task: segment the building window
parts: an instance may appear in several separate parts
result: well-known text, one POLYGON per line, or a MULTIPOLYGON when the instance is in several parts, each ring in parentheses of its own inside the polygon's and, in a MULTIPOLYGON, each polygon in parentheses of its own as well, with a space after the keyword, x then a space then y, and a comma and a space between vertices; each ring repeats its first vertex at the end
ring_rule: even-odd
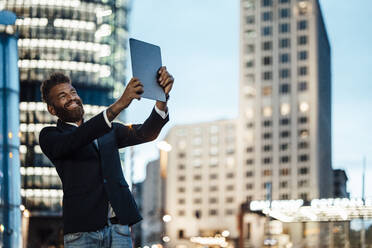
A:
POLYGON ((288 138, 290 136, 290 132, 288 131, 283 131, 280 133, 280 137, 283 138, 288 138))
POLYGON ((306 142, 301 142, 298 144, 298 148, 300 149, 304 149, 308 148, 308 143, 306 142))
POLYGON ((282 94, 286 94, 290 93, 290 85, 288 84, 282 84, 280 87, 280 93, 282 94))
POLYGON ((290 3, 290 0, 280 0, 279 3, 290 3))
POLYGON ((272 63, 272 57, 270 56, 265 56, 267 57, 263 57, 262 62, 263 65, 271 65, 272 63))
POLYGON ((281 189, 282 188, 287 188, 288 186, 288 181, 281 181, 279 185, 281 189))
POLYGON ((298 161, 301 162, 305 162, 309 160, 308 155, 307 154, 303 154, 299 156, 298 161))
POLYGON ((280 197, 281 200, 288 200, 289 199, 289 195, 287 194, 281 194, 280 197))
POLYGON ((247 153, 250 153, 254 151, 254 148, 250 146, 251 147, 247 147, 246 150, 247 153))
POLYGON ((283 125, 288 125, 290 122, 291 121, 287 118, 283 118, 280 120, 280 124, 283 125))
POLYGON ((178 204, 183 205, 181 204, 185 204, 185 199, 178 199, 178 204))
POLYGON ((272 115, 272 107, 268 106, 267 106, 263 108, 263 113, 264 117, 271 117, 272 115))
POLYGON ((290 17, 290 9, 288 8, 283 8, 285 9, 281 9, 280 8, 279 13, 280 18, 286 18, 290 17))
POLYGON ((255 22, 255 17, 253 16, 247 16, 246 19, 246 24, 254 24, 255 22))
POLYGON ((268 127, 272 126, 272 121, 270 120, 265 120, 264 122, 263 120, 263 125, 264 127, 268 127))
POLYGON ((209 191, 213 192, 218 191, 218 187, 216 186, 210 186, 209 191))
POLYGON ((308 55, 307 51, 300 51, 298 54, 298 59, 301 60, 307 60, 308 56, 308 55))
POLYGON ((280 169, 280 175, 285 176, 290 175, 290 169, 288 168, 282 168, 284 169, 280 169))
POLYGON ((307 75, 308 71, 307 73, 307 67, 305 66, 301 67, 299 67, 299 69, 298 73, 300 76, 304 76, 307 75))
POLYGON ((227 187, 226 185, 226 190, 229 191, 235 190, 234 189, 234 185, 228 185, 227 187))
POLYGON ((272 92, 272 86, 264 86, 262 90, 262 95, 265 96, 271 96, 272 92))
POLYGON ((288 156, 283 156, 280 158, 280 162, 283 163, 288 163, 290 161, 290 157, 288 156))
POLYGON ((202 178, 202 176, 200 175, 194 175, 193 179, 196 180, 201 180, 202 178))
POLYGON ((179 153, 178 156, 180 158, 185 158, 186 156, 186 154, 184 153, 179 153))
POLYGON ((234 173, 228 173, 226 176, 226 178, 234 178, 234 173))
POLYGON ((233 215, 234 214, 234 210, 232 209, 226 209, 225 214, 228 215, 233 215))
POLYGON ((272 6, 272 0, 262 0, 262 7, 267 7, 272 6))
POLYGON ((218 202, 218 199, 214 197, 209 199, 209 203, 213 203, 211 204, 216 203, 218 202))
POLYGON ((263 151, 267 152, 272 150, 272 146, 270 145, 264 145, 263 147, 263 151))
POLYGON ((288 63, 290 61, 290 57, 288 53, 283 53, 285 54, 280 54, 279 59, 280 59, 280 63, 288 63))
POLYGON ((253 159, 247 159, 246 162, 247 165, 252 165, 254 161, 253 159))
POLYGON ((308 24, 307 20, 302 20, 298 22, 298 30, 306 30, 308 25, 308 24))
POLYGON ((179 210, 177 214, 179 215, 177 216, 185 216, 185 211, 183 210, 179 210))
POLYGON ((249 43, 246 47, 246 54, 250 54, 254 53, 254 49, 255 51, 254 46, 255 45, 250 44, 249 43))
POLYGON ((279 73, 280 78, 288 78, 290 75, 290 70, 288 69, 281 69, 279 73))
POLYGON ((309 168, 307 167, 303 167, 299 168, 299 174, 301 175, 305 175, 309 173, 309 168))
POLYGON ((234 198, 232 197, 227 197, 226 200, 227 203, 233 203, 234 202, 234 198))
POLYGON ((263 139, 270 139, 272 136, 272 134, 270 133, 264 133, 263 135, 263 139))
POLYGON ((308 118, 304 116, 303 117, 299 117, 299 122, 300 124, 304 124, 308 122, 308 118))
POLYGON ((266 164, 270 164, 272 162, 272 158, 270 157, 267 157, 263 158, 263 163, 266 164))
POLYGON ((282 33, 286 33, 290 32, 290 24, 288 23, 282 23, 284 24, 279 24, 279 32, 282 33))
POLYGON ((299 36, 298 39, 298 44, 301 45, 306 45, 308 41, 308 37, 306 36, 299 36))
POLYGON ((287 38, 283 38, 285 39, 280 39, 279 42, 279 47, 282 48, 289 48, 290 46, 290 40, 287 38))
POLYGON ((271 80, 272 78, 272 72, 264 72, 263 75, 263 79, 266 80, 271 80))
POLYGON ((299 88, 298 89, 300 92, 305 91, 306 91, 308 87, 307 82, 303 81, 305 82, 300 82, 299 84, 299 88))
POLYGON ((202 199, 200 198, 195 198, 193 202, 195 203, 193 204, 201 204, 202 203, 202 199))
POLYGON ((308 197, 307 193, 302 193, 298 196, 305 201, 307 201, 308 197))
POLYGON ((263 42, 262 44, 262 48, 265 52, 266 51, 272 50, 272 42, 270 41, 265 41, 267 42, 263 42))
POLYGON ((180 164, 179 166, 178 164, 178 169, 181 170, 185 170, 186 166, 184 164, 180 164))
POLYGON ((280 145, 280 150, 283 151, 288 150, 288 143, 284 143, 280 145))
POLYGON ((307 187, 308 185, 308 180, 302 180, 298 181, 298 187, 307 187))
POLYGON ((202 190, 202 188, 200 187, 196 187, 192 190, 195 192, 201 192, 202 190))
POLYGON ((219 212, 215 209, 210 209, 209 211, 209 215, 212 216, 216 216, 218 213, 219 212))
POLYGON ((185 181, 185 176, 179 176, 178 179, 178 181, 185 181))
POLYGON ((265 36, 271 36, 272 34, 272 27, 270 26, 265 26, 267 27, 263 27, 262 30, 262 35, 265 36))
POLYGON ((214 180, 218 178, 218 175, 216 174, 211 174, 209 177, 210 180, 214 180))
POLYGON ((247 171, 246 173, 246 177, 252 177, 253 175, 253 171, 247 171))
POLYGON ((272 12, 263 12, 262 15, 262 20, 265 21, 272 21, 272 12))
POLYGON ((254 64, 253 60, 249 60, 251 61, 247 61, 246 66, 248 68, 250 68, 254 66, 254 64))
POLYGON ((184 193, 185 192, 185 188, 183 187, 179 187, 178 190, 179 193, 184 193))
POLYGON ((271 176, 272 175, 272 171, 267 169, 265 170, 263 170, 262 175, 265 176, 271 176))
POLYGON ((303 139, 310 137, 309 136, 309 131, 305 129, 301 129, 303 130, 299 130, 299 136, 303 139))
POLYGON ((252 183, 248 183, 247 185, 246 183, 246 189, 249 190, 253 189, 253 184, 252 183))
POLYGON ((178 237, 179 239, 183 239, 184 237, 184 230, 180 229, 182 230, 178 230, 178 237))

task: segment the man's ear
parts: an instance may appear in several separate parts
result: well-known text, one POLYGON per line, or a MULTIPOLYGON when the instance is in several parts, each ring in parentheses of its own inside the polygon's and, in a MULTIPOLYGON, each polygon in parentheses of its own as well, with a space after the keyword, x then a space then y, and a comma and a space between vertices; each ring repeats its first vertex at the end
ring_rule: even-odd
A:
POLYGON ((47 107, 49 113, 53 115, 57 115, 56 114, 55 108, 51 105, 48 104, 47 107))

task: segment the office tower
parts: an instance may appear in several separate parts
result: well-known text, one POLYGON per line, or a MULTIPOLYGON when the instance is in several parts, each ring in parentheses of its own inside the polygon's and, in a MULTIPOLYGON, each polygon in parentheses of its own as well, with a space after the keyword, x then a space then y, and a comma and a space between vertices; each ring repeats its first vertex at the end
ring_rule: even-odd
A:
POLYGON ((178 247, 196 245, 227 245, 225 236, 232 245, 230 237, 236 238, 238 236, 236 220, 239 206, 243 200, 242 176, 237 154, 237 149, 236 120, 222 120, 188 125, 178 125, 172 128, 167 135, 166 140, 173 148, 168 154, 166 189, 166 214, 171 215, 171 221, 166 223, 166 233, 170 239, 170 247, 178 247))
POLYGON ((280 199, 301 199, 325 198, 333 196, 333 177, 331 161, 331 88, 330 45, 318 0, 241 0, 240 57, 240 98, 239 145, 242 147, 245 179, 243 183, 253 185, 245 192, 247 200, 280 199), (271 186, 271 192, 266 188, 271 186))
MULTIPOLYGON (((246 200, 281 200, 302 198, 306 201, 316 198, 327 198, 333 196, 333 176, 331 160, 331 91, 330 45, 318 0, 241 0, 240 26, 240 94, 238 131, 245 177, 242 184, 251 185, 244 193, 246 200)), ((329 243, 328 235, 329 231, 327 224, 304 223, 290 225, 286 232, 290 234, 293 245, 305 244, 309 247, 323 247, 329 243)), ((265 235, 264 240, 270 240, 270 235, 265 235)))
POLYGON ((6 9, 15 12, 18 17, 16 24, 19 35, 18 46, 19 50, 20 102, 20 117, 21 145, 20 149, 22 192, 22 201, 26 208, 31 211, 29 232, 29 245, 37 247, 48 244, 55 245, 61 243, 61 212, 62 196, 61 183, 51 162, 42 154, 38 141, 39 132, 45 126, 56 123, 56 119, 47 112, 45 104, 41 102, 40 89, 40 84, 51 72, 60 71, 70 76, 73 85, 77 90, 83 101, 86 113, 85 120, 97 114, 113 101, 123 90, 125 80, 126 54, 128 15, 128 1, 100 0, 7 0, 1 4, 6 9))

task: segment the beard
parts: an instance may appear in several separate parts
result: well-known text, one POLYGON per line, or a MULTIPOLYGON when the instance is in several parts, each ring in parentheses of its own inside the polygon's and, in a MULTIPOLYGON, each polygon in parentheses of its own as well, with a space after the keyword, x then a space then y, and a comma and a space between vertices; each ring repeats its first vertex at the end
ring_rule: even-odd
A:
POLYGON ((83 119, 84 111, 84 109, 81 100, 71 100, 62 107, 53 106, 56 112, 56 114, 62 121, 67 122, 77 122, 83 119), (68 109, 67 107, 74 102, 78 105, 78 106, 72 109, 68 109))

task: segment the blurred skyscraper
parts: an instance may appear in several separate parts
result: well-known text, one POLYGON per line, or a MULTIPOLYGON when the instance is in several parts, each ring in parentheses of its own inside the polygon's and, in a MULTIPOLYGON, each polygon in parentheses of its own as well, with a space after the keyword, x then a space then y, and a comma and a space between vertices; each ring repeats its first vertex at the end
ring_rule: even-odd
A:
POLYGON ((61 183, 51 162, 42 154, 38 141, 39 131, 45 126, 56 123, 56 119, 47 112, 45 104, 41 103, 40 88, 41 81, 47 77, 51 72, 61 71, 69 75, 84 104, 87 119, 103 110, 108 105, 122 92, 125 82, 128 29, 128 0, 7 0, 0 2, 1 8, 15 12, 19 18, 16 23, 19 35, 18 46, 19 50, 20 90, 20 122, 21 142, 20 151, 22 191, 22 201, 26 208, 31 211, 29 240, 30 246, 39 247, 43 244, 55 245, 61 243, 62 226, 61 219, 62 194, 61 183))
POLYGON ((261 200, 266 198, 265 183, 272 183, 272 199, 303 199, 324 198, 333 196, 333 176, 331 160, 331 77, 330 46, 318 0, 241 0, 240 59, 240 108, 239 135, 243 154, 245 181, 253 186, 245 192, 247 199, 261 200))

